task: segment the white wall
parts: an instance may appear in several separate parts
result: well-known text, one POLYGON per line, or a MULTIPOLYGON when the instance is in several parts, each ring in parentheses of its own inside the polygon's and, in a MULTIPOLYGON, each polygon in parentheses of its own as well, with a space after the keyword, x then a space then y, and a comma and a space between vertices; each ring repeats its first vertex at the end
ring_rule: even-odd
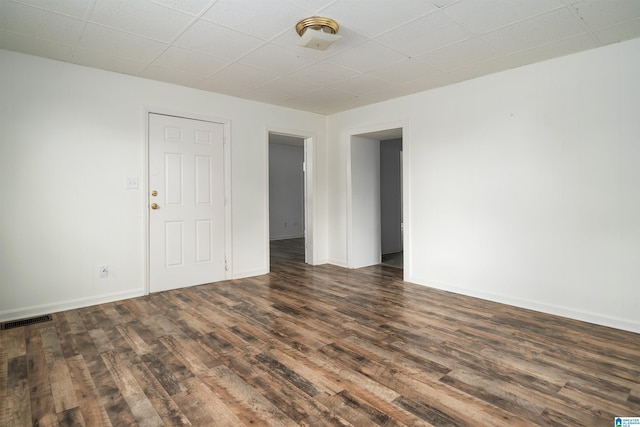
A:
POLYGON ((287 144, 269 143, 269 207, 270 239, 274 240, 304 237, 304 202, 303 198, 304 176, 303 170, 304 154, 304 147, 287 144))
POLYGON ((266 167, 267 128, 296 129, 315 136, 315 212, 317 263, 347 264, 347 159, 351 135, 366 129, 403 128, 406 279, 414 282, 640 332, 640 262, 640 101, 640 43, 638 39, 326 117, 0 50, 0 316, 0 320, 141 294, 144 290, 144 196, 141 190, 125 190, 125 177, 144 178, 144 107, 155 107, 231 120, 233 276, 240 277, 267 272, 266 167), (112 277, 97 279, 97 265, 109 264, 112 277))
POLYGON ((337 264, 347 263, 347 160, 350 135, 356 130, 391 122, 403 121, 405 208, 405 237, 410 243, 406 259, 405 279, 412 282, 630 330, 640 332, 640 212, 640 39, 621 43, 330 116, 329 121, 329 171, 330 259, 337 264))
POLYGON ((125 190, 126 177, 136 177, 144 181, 145 107, 154 107, 185 113, 231 120, 232 228, 233 255, 231 265, 234 278, 268 272, 266 202, 266 137, 268 128, 297 129, 316 136, 316 166, 315 211, 317 257, 320 263, 327 258, 326 178, 322 175, 326 169, 326 117, 181 87, 0 50, 0 228, 0 320, 10 319, 142 294, 145 286, 144 229, 146 211, 144 190, 125 190), (110 278, 99 280, 96 268, 101 265, 110 265, 110 278))
POLYGON ((381 260, 381 235, 380 212, 380 141, 357 136, 351 136, 351 158, 350 162, 351 190, 351 215, 353 226, 351 230, 351 246, 349 250, 348 266, 352 268, 359 268, 372 265, 379 264, 381 260))

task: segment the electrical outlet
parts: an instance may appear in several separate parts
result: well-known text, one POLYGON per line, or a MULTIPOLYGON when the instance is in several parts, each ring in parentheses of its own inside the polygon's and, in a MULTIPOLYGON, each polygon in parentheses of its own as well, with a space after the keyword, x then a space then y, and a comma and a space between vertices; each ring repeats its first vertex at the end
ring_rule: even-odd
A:
POLYGON ((106 266, 100 266, 98 269, 98 274, 100 278, 105 278, 109 276, 109 267, 105 265, 106 266))

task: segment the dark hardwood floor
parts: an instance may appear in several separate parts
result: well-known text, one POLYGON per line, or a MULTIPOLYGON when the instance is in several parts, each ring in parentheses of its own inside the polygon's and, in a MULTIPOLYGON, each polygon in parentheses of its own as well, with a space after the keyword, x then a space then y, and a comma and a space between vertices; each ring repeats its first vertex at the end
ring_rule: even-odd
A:
POLYGON ((241 426, 245 425, 300 426, 613 426, 614 416, 640 416, 640 335, 502 305, 401 282, 401 269, 381 266, 352 270, 326 265, 313 267, 302 263, 298 241, 273 243, 270 275, 205 285, 53 314, 54 321, 0 332, 0 426, 241 426))
POLYGON ((383 254, 382 256, 382 260, 381 264, 402 269, 403 267, 403 252, 395 252, 397 253, 383 254))

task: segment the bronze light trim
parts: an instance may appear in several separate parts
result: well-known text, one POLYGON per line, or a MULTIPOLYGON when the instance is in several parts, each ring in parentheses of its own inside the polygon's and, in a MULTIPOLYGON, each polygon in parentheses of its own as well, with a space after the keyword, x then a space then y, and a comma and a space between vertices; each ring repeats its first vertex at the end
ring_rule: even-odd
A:
POLYGON ((296 31, 301 37, 305 32, 309 28, 331 34, 335 34, 339 31, 339 26, 337 22, 330 18, 320 17, 315 16, 304 19, 297 23, 296 27, 296 31))

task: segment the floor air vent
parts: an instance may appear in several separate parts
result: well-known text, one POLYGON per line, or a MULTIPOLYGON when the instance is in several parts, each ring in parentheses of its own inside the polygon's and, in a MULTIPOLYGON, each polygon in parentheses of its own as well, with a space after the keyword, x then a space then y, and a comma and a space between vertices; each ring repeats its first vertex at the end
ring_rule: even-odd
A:
POLYGON ((51 315, 42 315, 44 316, 39 316, 31 318, 7 322, 1 324, 0 330, 5 330, 25 326, 49 321, 53 320, 51 315))

